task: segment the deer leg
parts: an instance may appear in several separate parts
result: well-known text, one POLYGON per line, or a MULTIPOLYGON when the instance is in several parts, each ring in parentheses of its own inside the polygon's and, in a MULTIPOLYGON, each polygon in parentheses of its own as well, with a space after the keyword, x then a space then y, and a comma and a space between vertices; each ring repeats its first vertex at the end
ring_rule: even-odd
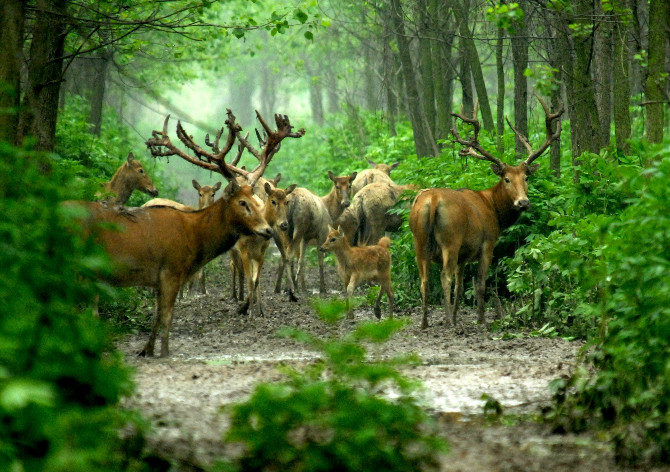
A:
POLYGON ((350 299, 352 296, 355 289, 359 282, 358 277, 353 273, 347 284, 346 289, 346 296, 347 318, 350 319, 354 319, 353 310, 350 306, 350 299))
POLYGON ((233 257, 231 254, 231 260, 229 265, 231 274, 231 289, 232 287, 231 295, 231 299, 236 300, 237 298, 237 290, 236 286, 237 278, 237 272, 234 261, 233 262, 233 257))
POLYGON ((256 302, 257 306, 257 312, 258 316, 264 316, 264 313, 262 305, 262 296, 260 288, 260 279, 263 265, 264 261, 264 253, 263 256, 260 260, 257 265, 257 273, 255 283, 256 302))
POLYGON ((377 319, 381 319, 381 310, 380 303, 382 296, 385 292, 385 290, 381 286, 380 289, 376 298, 376 299, 374 307, 374 313, 377 319))
POLYGON ((242 305, 238 309, 238 314, 246 314, 253 305, 254 285, 253 266, 253 262, 248 256, 248 254, 243 253, 242 260, 242 264, 244 271, 244 275, 247 281, 247 297, 242 305))
MULTIPOLYGON (((389 306, 389 314, 391 318, 393 318, 394 306, 394 296, 390 279, 384 282, 381 286, 378 299, 381 299, 382 292, 386 293, 389 306)), ((380 315, 378 318, 382 317, 380 315)))
POLYGON ((323 252, 317 249, 317 253, 319 269, 319 290, 321 295, 326 294, 325 278, 324 265, 324 256, 323 252))
POLYGON ((493 255, 493 245, 486 243, 482 249, 482 254, 479 261, 478 267, 478 271, 475 284, 475 295, 477 302, 478 323, 484 323, 485 319, 485 305, 484 298, 486 279, 488 271, 493 255))
POLYGON ((444 299, 445 317, 445 323, 448 324, 451 322, 455 323, 455 313, 452 312, 451 297, 452 279, 455 272, 457 252, 453 251, 456 257, 450 257, 451 250, 444 248, 442 250, 442 258, 443 266, 441 272, 441 281, 444 299))
POLYGON ((456 270, 455 281, 454 296, 452 314, 454 322, 456 318, 459 307, 460 300, 463 295, 464 291, 463 279, 464 277, 464 268, 465 264, 458 264, 456 270))
POLYGON ((166 357, 169 352, 169 331, 172 319, 174 304, 181 284, 179 280, 171 280, 167 274, 161 273, 159 286, 156 292, 157 302, 156 316, 154 322, 150 336, 144 348, 140 353, 140 356, 154 356, 155 341, 159 330, 161 330, 161 357, 166 357))
POLYGON ((428 310, 427 303, 429 288, 428 274, 430 261, 423 252, 423 246, 419 247, 415 246, 415 250, 420 280, 420 288, 422 303, 422 323, 421 328, 425 330, 428 326, 428 310))

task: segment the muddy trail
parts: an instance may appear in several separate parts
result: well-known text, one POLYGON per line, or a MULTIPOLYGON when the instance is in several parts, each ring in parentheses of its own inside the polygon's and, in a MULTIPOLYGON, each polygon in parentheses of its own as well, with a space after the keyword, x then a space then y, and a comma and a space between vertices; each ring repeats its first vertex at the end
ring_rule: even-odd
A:
MULTIPOLYGON (((421 316, 419 307, 395 314, 409 321, 408 327, 396 335, 388 342, 371 350, 374 355, 385 356, 417 352, 422 364, 406 368, 406 375, 423 381, 426 408, 438 418, 441 429, 451 448, 443 463, 443 471, 599 471, 622 470, 615 466, 611 446, 590 436, 553 435, 549 426, 528 420, 550 402, 549 381, 569 374, 580 345, 562 339, 532 338, 503 339, 475 323, 476 315, 469 307, 462 310, 458 326, 443 326, 438 306, 432 313, 431 328, 420 330, 421 316), (484 392, 500 402, 509 421, 489 424, 482 419, 484 392)), ((165 359, 136 357, 148 337, 147 332, 125 335, 118 340, 118 347, 135 370, 136 393, 124 402, 126 406, 139 410, 153 427, 147 441, 149 451, 171 460, 174 470, 195 470, 208 467, 214 459, 226 455, 226 448, 221 440, 227 420, 220 412, 221 406, 246 399, 256 383, 277 381, 282 378, 278 368, 281 364, 303 365, 315 359, 316 353, 293 340, 277 336, 276 331, 283 326, 291 326, 319 335, 344 334, 360 321, 375 319, 372 310, 364 306, 357 308, 354 322, 343 321, 334 327, 318 319, 310 303, 311 294, 301 296, 298 302, 289 301, 285 294, 273 294, 275 267, 270 261, 263 268, 265 317, 237 315, 238 302, 232 300, 227 255, 208 265, 208 295, 189 295, 176 303, 170 339, 170 356, 165 359)), ((334 267, 328 267, 327 286, 335 294, 340 286, 334 267)), ((308 288, 317 286, 318 270, 308 266, 307 279, 308 288)))

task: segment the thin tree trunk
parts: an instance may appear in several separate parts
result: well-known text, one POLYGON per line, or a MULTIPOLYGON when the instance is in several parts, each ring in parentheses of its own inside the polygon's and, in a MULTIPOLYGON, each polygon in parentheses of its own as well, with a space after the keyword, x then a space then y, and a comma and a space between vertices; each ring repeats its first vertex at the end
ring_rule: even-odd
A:
POLYGON ((92 61, 91 68, 93 75, 91 85, 90 103, 91 105, 90 113, 91 133, 95 135, 100 136, 102 124, 102 120, 103 108, 105 97, 108 68, 111 60, 111 51, 102 50, 92 61))
POLYGON ((20 103, 20 81, 22 61, 23 32, 25 13, 25 4, 23 0, 4 0, 0 10, 0 111, 0 140, 13 144, 18 144, 19 109, 20 103))
POLYGON ((496 55, 497 92, 496 108, 497 138, 497 149, 501 156, 504 151, 503 137, 504 133, 504 111, 505 89, 505 75, 503 59, 504 55, 504 40, 505 32, 504 28, 498 28, 497 32, 496 55))
POLYGON ((435 78, 436 124, 435 137, 437 141, 447 139, 452 125, 452 115, 455 69, 452 59, 452 49, 455 36, 453 31, 453 27, 450 23, 451 16, 447 5, 439 0, 432 0, 434 15, 433 19, 434 25, 432 29, 441 40, 436 42, 433 52, 433 62, 435 78))
POLYGON ((649 44, 648 63, 649 71, 645 86, 645 101, 647 113, 646 128, 646 135, 649 142, 654 143, 662 143, 664 132, 664 109, 667 104, 668 98, 665 94, 668 78, 665 68, 666 49, 670 19, 670 3, 666 0, 650 0, 649 27, 649 44))
POLYGON ((320 126, 324 124, 324 117, 323 96, 321 84, 321 77, 318 73, 312 66, 308 58, 304 61, 309 87, 310 103, 313 120, 320 126))
POLYGON ((19 122, 18 141, 23 144, 29 136, 35 139, 35 149, 45 151, 53 151, 55 143, 55 132, 58 113, 59 95, 62 79, 63 54, 66 35, 66 27, 64 20, 67 16, 66 8, 67 0, 37 0, 30 54, 27 85, 22 103, 19 122))
POLYGON ((435 156, 440 153, 433 138, 430 129, 427 125, 427 119, 422 109, 417 86, 415 79, 415 68, 412 61, 407 37, 405 33, 405 28, 403 20, 403 12, 400 0, 391 0, 391 16, 394 23, 394 30, 396 37, 404 84, 407 96, 407 105, 410 118, 412 125, 417 156, 421 157, 426 156, 435 156))
POLYGON ((491 132, 495 130, 488 95, 479 57, 472 33, 469 27, 469 19, 467 14, 470 8, 469 0, 466 0, 454 9, 459 25, 459 30, 463 41, 463 45, 470 67, 475 87, 482 116, 483 125, 484 129, 491 132))
POLYGON ((596 12, 597 18, 604 18, 604 21, 599 21, 596 25, 594 33, 594 50, 593 59, 594 65, 593 69, 594 73, 594 88, 599 120, 599 138, 598 140, 600 148, 607 148, 610 144, 610 132, 612 112, 612 78, 613 58, 611 15, 606 15, 599 2, 595 2, 596 12))
MULTIPOLYGON (((521 21, 515 23, 515 31, 511 38, 514 76, 514 125, 521 135, 528 136, 528 89, 526 73, 525 72, 528 66, 528 49, 529 47, 527 34, 526 15, 521 21)), ((515 139, 515 149, 518 156, 524 155, 526 151, 524 145, 517 136, 515 139)), ((528 11, 526 0, 519 2, 523 11, 528 11)))
MULTIPOLYGON (((433 35, 429 22, 431 17, 435 17, 437 13, 433 10, 429 11, 429 3, 425 0, 416 0, 417 33, 418 41, 418 58, 420 77, 420 95, 422 107, 433 136, 435 136, 436 115, 435 100, 435 71, 436 67, 433 62, 431 50, 433 49, 432 40, 428 38, 433 35)), ((434 5, 431 3, 430 8, 434 5)))
MULTIPOLYGON (((613 45, 614 49, 613 58, 613 106, 616 148, 618 152, 624 155, 629 155, 631 150, 629 141, 631 137, 630 99, 631 95, 629 75, 630 51, 629 44, 631 26, 628 21, 621 18, 613 25, 613 45)), ((630 0, 619 0, 617 8, 630 8, 630 0)))

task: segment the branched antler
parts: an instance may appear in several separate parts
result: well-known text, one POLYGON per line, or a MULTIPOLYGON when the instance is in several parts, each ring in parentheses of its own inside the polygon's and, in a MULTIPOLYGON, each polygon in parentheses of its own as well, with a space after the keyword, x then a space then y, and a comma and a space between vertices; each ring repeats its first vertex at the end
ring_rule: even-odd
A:
POLYGON ((460 114, 452 113, 452 116, 460 119, 464 122, 473 126, 473 138, 469 140, 462 138, 459 134, 456 125, 453 126, 451 132, 454 138, 454 141, 466 147, 458 152, 462 156, 469 155, 481 160, 487 160, 498 165, 501 169, 505 167, 504 163, 483 148, 478 141, 478 136, 481 129, 481 124, 477 118, 478 106, 478 101, 474 108, 472 117, 466 117, 462 110, 460 114))

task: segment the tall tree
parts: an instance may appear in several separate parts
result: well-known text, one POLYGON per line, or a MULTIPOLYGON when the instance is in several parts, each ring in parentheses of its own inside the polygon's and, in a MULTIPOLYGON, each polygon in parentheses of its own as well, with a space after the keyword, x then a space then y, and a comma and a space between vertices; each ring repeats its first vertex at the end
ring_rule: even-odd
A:
MULTIPOLYGON (((528 50, 529 46, 528 37, 528 14, 530 9, 527 0, 521 0, 519 4, 522 13, 518 19, 513 24, 511 41, 513 62, 514 80, 514 120, 515 126, 521 135, 528 136, 528 88, 526 70, 528 67, 528 50)), ((518 155, 523 155, 526 151, 523 143, 517 135, 515 142, 515 148, 518 155)))
POLYGON ((604 11, 601 2, 594 2, 595 11, 593 50, 593 67, 594 89, 599 121, 598 134, 598 143, 600 148, 607 148, 610 143, 612 110, 613 48, 612 35, 613 29, 612 25, 613 21, 611 11, 604 11))
POLYGON ((25 11, 26 6, 24 0, 5 0, 0 7, 0 54, 0 140, 16 144, 19 119, 20 91, 20 73, 23 60, 22 48, 25 11))
POLYGON ((614 119, 616 148, 621 154, 628 155, 631 151, 629 141, 631 137, 630 99, 631 95, 629 72, 630 56, 631 24, 634 20, 631 16, 631 0, 618 0, 614 2, 616 16, 612 31, 613 45, 613 115, 614 119))
POLYGON ((650 0, 649 27, 649 53, 648 57, 649 71, 645 85, 645 103, 647 111, 646 130, 647 139, 653 143, 659 143, 663 140, 664 116, 664 107, 670 100, 667 94, 668 72, 665 68, 667 47, 670 39, 670 2, 666 0, 650 0))

